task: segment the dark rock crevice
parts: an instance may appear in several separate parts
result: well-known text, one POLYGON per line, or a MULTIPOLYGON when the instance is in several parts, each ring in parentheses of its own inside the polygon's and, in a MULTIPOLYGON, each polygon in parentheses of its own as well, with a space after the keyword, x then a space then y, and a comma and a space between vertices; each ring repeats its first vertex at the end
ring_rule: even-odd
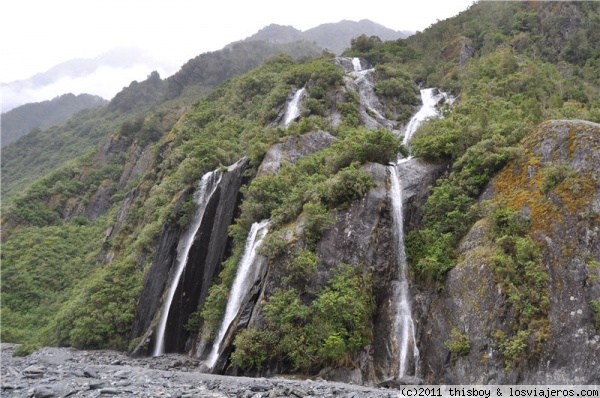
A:
MULTIPOLYGON (((244 158, 224 173, 217 189, 208 202, 202 222, 195 236, 184 271, 176 290, 167 321, 165 336, 165 352, 185 352, 190 349, 194 337, 184 327, 192 313, 202 306, 208 294, 208 290, 212 281, 220 271, 221 264, 231 243, 227 233, 236 213, 240 201, 239 190, 244 178, 243 174, 248 162, 244 158)), ((177 258, 177 247, 182 230, 176 226, 165 226, 160 234, 156 254, 144 282, 144 288, 138 305, 131 338, 142 338, 134 353, 143 355, 148 353, 155 343, 153 333, 161 315, 161 311, 167 288, 173 276, 177 258)))

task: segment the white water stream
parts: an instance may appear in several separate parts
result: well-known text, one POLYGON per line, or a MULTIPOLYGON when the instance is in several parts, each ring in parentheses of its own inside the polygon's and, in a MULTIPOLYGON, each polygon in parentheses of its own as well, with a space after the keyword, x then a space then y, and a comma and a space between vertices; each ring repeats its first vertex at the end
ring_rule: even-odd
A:
POLYGON ((172 302, 180 280, 187 262, 189 252, 192 246, 196 234, 200 226, 208 203, 215 191, 221 179, 222 174, 216 171, 212 171, 204 175, 200 181, 195 194, 195 198, 197 206, 197 210, 191 223, 181 237, 178 244, 177 251, 177 265, 176 272, 172 279, 168 294, 161 313, 161 318, 156 330, 155 346, 152 355, 157 356, 164 354, 165 346, 165 334, 166 326, 172 302))
POLYGON ((284 117, 284 124, 286 127, 294 120, 300 115, 300 111, 299 104, 305 92, 305 88, 304 87, 298 90, 297 90, 292 99, 289 103, 284 117))
POLYGON ((237 315, 243 300, 249 290, 253 281, 252 275, 254 270, 255 260, 257 254, 257 250, 268 230, 269 220, 264 220, 259 223, 253 224, 247 238, 243 255, 239 263, 235 279, 231 288, 224 317, 219 330, 216 336, 211 352, 206 361, 206 365, 212 370, 218 357, 220 348, 231 323, 237 315))
POLYGON ((416 114, 412 117, 407 125, 403 141, 403 145, 407 145, 422 122, 431 117, 439 116, 439 113, 435 106, 443 99, 447 100, 451 102, 453 100, 445 93, 441 92, 434 88, 428 88, 420 91, 423 105, 416 114))
MULTIPOLYGON (((404 235, 404 225, 402 181, 398 172, 398 165, 410 161, 412 157, 399 159, 397 163, 389 166, 391 181, 390 191, 392 202, 394 230, 396 240, 398 281, 394 283, 395 311, 395 319, 394 323, 399 362, 398 367, 398 378, 406 376, 409 371, 416 376, 418 372, 419 354, 415 334, 415 327, 412 315, 411 301, 407 273, 407 262, 404 235)), ((403 144, 407 145, 422 122, 428 118, 440 115, 435 106, 444 98, 448 99, 447 94, 439 92, 433 88, 421 90, 422 106, 409 122, 406 129, 403 144)))
POLYGON ((396 332, 399 358, 399 369, 398 378, 405 376, 410 358, 409 355, 412 351, 412 355, 415 368, 415 374, 419 359, 419 351, 416 344, 414 322, 412 318, 412 313, 408 282, 407 277, 407 262, 404 237, 403 194, 400 179, 397 172, 397 165, 389 166, 391 177, 391 185, 390 192, 392 200, 392 208, 393 212, 392 216, 396 241, 398 277, 398 283, 394 286, 396 301, 395 328, 396 332))

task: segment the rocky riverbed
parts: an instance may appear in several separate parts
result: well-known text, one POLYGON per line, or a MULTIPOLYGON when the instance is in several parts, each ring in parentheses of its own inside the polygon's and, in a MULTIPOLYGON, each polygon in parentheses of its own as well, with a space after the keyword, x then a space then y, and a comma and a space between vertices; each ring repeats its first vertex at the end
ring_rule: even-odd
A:
POLYGON ((108 397, 112 396, 135 397, 189 397, 206 398, 221 397, 262 398, 289 397, 293 398, 312 397, 354 397, 358 398, 397 397, 394 390, 370 388, 348 384, 327 382, 322 380, 305 380, 278 378, 251 378, 222 376, 199 373, 199 361, 180 355, 166 355, 155 358, 134 358, 122 353, 111 351, 82 351, 69 348, 43 348, 25 357, 13 357, 16 344, 0 343, 1 365, 0 396, 5 397, 108 397))

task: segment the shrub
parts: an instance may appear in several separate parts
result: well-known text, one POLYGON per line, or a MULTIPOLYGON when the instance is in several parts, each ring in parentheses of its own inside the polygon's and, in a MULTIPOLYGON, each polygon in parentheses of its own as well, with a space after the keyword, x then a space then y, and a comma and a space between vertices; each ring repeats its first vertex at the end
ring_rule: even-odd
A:
POLYGON ((304 221, 304 226, 302 230, 302 236, 308 248, 314 248, 321 237, 322 233, 334 222, 329 217, 329 211, 324 206, 319 203, 306 203, 303 207, 303 212, 305 216, 304 221))
POLYGON ((234 340, 233 344, 236 348, 234 352, 231 355, 231 359, 232 365, 237 366, 243 369, 253 369, 261 370, 264 364, 269 357, 268 346, 266 343, 266 336, 264 332, 253 329, 244 329, 237 334, 234 340))
POLYGON ((590 307, 592 310, 594 317, 594 324, 596 328, 596 329, 600 331, 600 299, 595 299, 597 300, 591 300, 589 303, 590 307))
POLYGON ((569 178, 573 177, 575 173, 568 164, 564 164, 560 165, 553 165, 547 168, 544 174, 543 181, 541 188, 540 188, 543 193, 546 194, 561 183, 569 178))
POLYGON ((505 332, 498 330, 494 332, 494 337, 496 341, 496 345, 502 353, 504 358, 505 368, 507 370, 516 365, 523 363, 527 347, 527 339, 530 333, 528 330, 521 330, 511 337, 507 336, 505 332))
POLYGON ((38 350, 41 346, 34 344, 29 343, 25 344, 21 344, 17 346, 13 353, 13 357, 22 357, 27 356, 38 350))
POLYGON ((456 328, 453 328, 450 333, 449 339, 445 341, 444 346, 453 354, 459 356, 463 356, 469 353, 471 344, 469 339, 467 335, 458 331, 456 328))
MULTIPOLYGON (((341 263, 334 271, 334 275, 325 288, 316 294, 316 298, 309 306, 299 299, 300 292, 294 288, 276 291, 263 308, 265 324, 264 329, 243 331, 234 341, 235 350, 232 356, 233 363, 246 369, 252 368, 261 369, 267 360, 279 360, 290 364, 296 369, 305 371, 329 364, 343 365, 351 362, 351 358, 357 355, 360 349, 371 342, 372 336, 371 318, 374 310, 370 277, 363 275, 362 270, 341 263)), ((302 257, 314 257, 312 253, 304 250, 302 257)))

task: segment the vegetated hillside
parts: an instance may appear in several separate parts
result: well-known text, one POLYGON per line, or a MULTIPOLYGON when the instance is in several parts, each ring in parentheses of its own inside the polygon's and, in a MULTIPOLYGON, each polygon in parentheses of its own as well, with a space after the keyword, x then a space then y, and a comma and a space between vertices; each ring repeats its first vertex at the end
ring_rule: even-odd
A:
POLYGON ((309 43, 294 43, 280 44, 256 42, 252 43, 242 43, 223 50, 202 54, 184 64, 179 72, 164 80, 154 71, 147 80, 140 82, 134 81, 114 97, 107 106, 81 113, 62 125, 54 126, 44 131, 36 130, 6 147, 2 147, 2 193, 4 201, 22 192, 27 186, 56 169, 96 149, 101 142, 121 128, 130 129, 133 124, 144 135, 143 140, 150 141, 158 139, 163 132, 169 129, 182 112, 193 102, 207 94, 224 80, 243 73, 259 65, 267 58, 283 52, 296 57, 305 57, 320 54, 321 50, 309 43), (143 123, 146 118, 148 123, 143 123))
POLYGON ((314 42, 320 47, 339 55, 349 46, 350 40, 361 35, 372 36, 376 36, 383 40, 394 40, 407 37, 413 32, 405 31, 395 31, 384 26, 373 22, 369 20, 353 21, 344 20, 336 23, 323 24, 305 31, 301 31, 291 26, 284 26, 272 24, 262 29, 255 34, 245 39, 244 41, 267 41, 281 43, 300 41, 314 42))
POLYGON ((76 113, 85 109, 94 108, 104 105, 109 102, 100 97, 87 94, 81 94, 76 96, 72 94, 65 94, 51 100, 42 102, 23 105, 3 114, 0 119, 1 123, 1 145, 5 146, 25 135, 35 128, 42 129, 46 129, 54 125, 64 122, 70 118, 76 113))
MULTIPOLYGON (((298 61, 286 56, 275 57, 240 77, 229 79, 192 107, 160 135, 144 126, 158 121, 158 113, 124 125, 95 153, 57 171, 35 184, 3 213, 3 341, 126 349, 146 354, 152 348, 165 294, 174 272, 177 242, 194 215, 193 192, 202 176, 214 169, 230 182, 244 168, 228 240, 222 239, 218 251, 210 238, 223 222, 213 210, 201 226, 189 269, 203 277, 181 283, 174 301, 179 317, 169 321, 174 346, 206 361, 214 342, 251 226, 264 219, 271 220, 251 287, 219 349, 213 371, 255 374, 296 372, 370 383, 397 377, 399 367, 392 318, 397 263, 387 165, 403 150, 396 135, 419 105, 417 84, 449 90, 459 98, 454 105, 442 107, 443 117, 422 125, 409 148, 418 159, 404 167, 407 250, 413 287, 417 345, 423 347, 418 376, 432 383, 507 383, 548 381, 598 383, 598 265, 600 254, 595 233, 600 229, 596 148, 600 107, 596 35, 600 8, 598 3, 515 3, 481 2, 455 18, 441 22, 407 40, 385 41, 365 36, 355 38, 346 54, 374 67, 371 97, 366 95, 345 61, 329 55, 298 61), (287 127, 282 125, 286 105, 299 88, 305 88, 301 116, 287 127), (563 49, 578 42, 576 57, 563 49), (207 295, 187 300, 200 289, 207 295)), ((220 184, 218 189, 228 193, 232 186, 220 184)), ((226 204, 210 202, 215 210, 226 204)))

